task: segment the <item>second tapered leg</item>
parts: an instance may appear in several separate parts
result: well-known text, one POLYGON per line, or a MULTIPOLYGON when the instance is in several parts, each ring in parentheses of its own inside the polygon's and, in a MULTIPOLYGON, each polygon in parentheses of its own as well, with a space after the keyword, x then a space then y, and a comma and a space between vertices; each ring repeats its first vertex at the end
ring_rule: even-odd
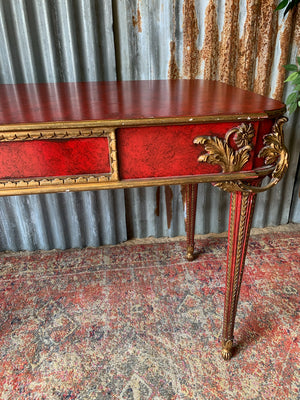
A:
POLYGON ((242 279, 248 242, 255 202, 256 195, 252 193, 241 192, 231 193, 230 219, 229 222, 228 245, 226 281, 226 289, 224 309, 223 334, 223 342, 222 355, 224 359, 228 360, 231 358, 233 349, 233 333, 238 301, 242 279))
POLYGON ((196 216, 197 198, 198 184, 190 184, 182 186, 183 198, 184 206, 185 222, 185 226, 187 237, 187 259, 190 261, 194 260, 195 256, 194 251, 194 242, 195 222, 196 216))

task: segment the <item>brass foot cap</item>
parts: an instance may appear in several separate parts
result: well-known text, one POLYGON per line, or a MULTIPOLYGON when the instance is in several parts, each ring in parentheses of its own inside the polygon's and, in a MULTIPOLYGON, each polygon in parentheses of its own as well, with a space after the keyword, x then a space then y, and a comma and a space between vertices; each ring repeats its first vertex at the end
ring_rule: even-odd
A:
POLYGON ((195 259, 194 248, 192 247, 188 247, 187 251, 187 255, 186 257, 188 261, 193 261, 195 259))
POLYGON ((229 341, 223 342, 222 355, 223 359, 227 361, 231 359, 233 352, 233 341, 231 340, 227 340, 229 341))
POLYGON ((187 253, 187 257, 186 257, 188 261, 192 261, 196 258, 195 257, 193 253, 191 254, 192 253, 187 253))

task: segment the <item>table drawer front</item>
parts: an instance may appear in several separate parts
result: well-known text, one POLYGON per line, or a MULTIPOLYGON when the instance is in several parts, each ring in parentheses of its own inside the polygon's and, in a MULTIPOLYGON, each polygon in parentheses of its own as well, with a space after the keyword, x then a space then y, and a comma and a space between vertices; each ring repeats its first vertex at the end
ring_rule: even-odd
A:
MULTIPOLYGON (((225 137, 228 132, 240 126, 238 123, 220 123, 216 124, 204 124, 180 126, 162 126, 138 128, 123 128, 117 131, 117 148, 118 154, 120 179, 134 179, 156 177, 187 176, 192 175, 214 174, 222 172, 222 167, 219 163, 199 162, 198 157, 206 151, 204 145, 196 145, 193 139, 200 137, 219 138, 221 145, 225 147, 219 150, 224 151, 236 150, 237 146, 234 142, 234 131, 226 144, 225 137)), ((254 148, 256 141, 258 127, 258 123, 255 123, 246 125, 252 127, 253 131, 253 137, 251 137, 251 148, 248 159, 238 170, 251 170, 253 163, 254 148)))
POLYGON ((45 178, 59 177, 76 177, 77 181, 81 176, 93 175, 100 179, 101 177, 106 180, 118 180, 115 145, 115 135, 114 130, 105 130, 100 129, 81 131, 75 129, 67 131, 61 130, 44 132, 39 134, 35 132, 30 133, 26 132, 20 132, 14 135, 13 133, 0 138, 0 181, 10 180, 11 181, 45 178))

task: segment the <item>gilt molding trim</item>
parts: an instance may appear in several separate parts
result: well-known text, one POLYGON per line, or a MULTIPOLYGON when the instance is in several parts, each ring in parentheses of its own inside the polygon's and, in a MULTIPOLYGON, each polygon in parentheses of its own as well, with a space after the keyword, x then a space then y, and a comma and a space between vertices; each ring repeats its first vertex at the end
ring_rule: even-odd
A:
POLYGON ((118 181, 119 179, 118 167, 117 154, 117 147, 115 129, 108 131, 107 137, 108 139, 109 153, 110 161, 111 173, 109 177, 109 181, 118 181))
MULTIPOLYGON (((223 173, 239 172, 249 160, 251 151, 253 148, 252 140, 255 132, 252 124, 243 124, 228 131, 225 136, 225 139, 221 139, 215 136, 210 137, 204 136, 196 137, 193 144, 199 144, 203 145, 207 153, 203 154, 198 157, 198 162, 207 162, 221 167, 223 173), (229 139, 231 135, 234 135, 234 139, 237 149, 234 149, 230 144, 229 139)), ((263 137, 264 146, 259 153, 258 156, 264 159, 265 165, 274 167, 270 176, 271 178, 270 182, 263 187, 255 186, 239 180, 234 181, 230 180, 223 182, 218 182, 214 184, 226 191, 231 192, 240 191, 256 193, 262 192, 271 188, 277 184, 282 178, 288 167, 288 153, 284 144, 283 125, 288 120, 284 116, 277 119, 272 128, 272 132, 263 137)))
POLYGON ((56 129, 30 130, 13 131, 3 132, 0 135, 0 142, 20 141, 43 140, 53 140, 72 139, 87 138, 104 137, 108 137, 112 131, 111 127, 110 129, 101 128, 84 129, 68 128, 66 129, 62 128, 56 129))
POLYGON ((65 185, 81 184, 94 183, 106 182, 110 181, 110 174, 105 174, 101 175, 83 176, 59 177, 48 178, 24 179, 6 181, 2 180, 0 182, 0 189, 26 188, 30 188, 46 186, 65 185))

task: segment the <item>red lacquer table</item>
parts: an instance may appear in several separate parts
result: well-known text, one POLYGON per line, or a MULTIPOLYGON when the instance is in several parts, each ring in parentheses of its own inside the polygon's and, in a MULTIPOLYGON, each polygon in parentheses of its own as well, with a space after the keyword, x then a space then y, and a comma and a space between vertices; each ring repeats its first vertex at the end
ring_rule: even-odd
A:
POLYGON ((183 185, 187 239, 187 256, 190 261, 194 258, 194 230, 198 183, 210 182, 224 190, 231 192, 226 288, 224 311, 222 356, 228 360, 232 354, 234 325, 256 193, 274 186, 282 177, 287 167, 287 152, 283 142, 282 124, 287 120, 283 115, 285 107, 282 103, 217 82, 197 80, 180 80, 176 81, 145 81, 0 85, 0 195, 19 195, 26 194, 179 184, 183 185), (270 177, 269 183, 262 188, 261 181, 266 176, 270 177))

